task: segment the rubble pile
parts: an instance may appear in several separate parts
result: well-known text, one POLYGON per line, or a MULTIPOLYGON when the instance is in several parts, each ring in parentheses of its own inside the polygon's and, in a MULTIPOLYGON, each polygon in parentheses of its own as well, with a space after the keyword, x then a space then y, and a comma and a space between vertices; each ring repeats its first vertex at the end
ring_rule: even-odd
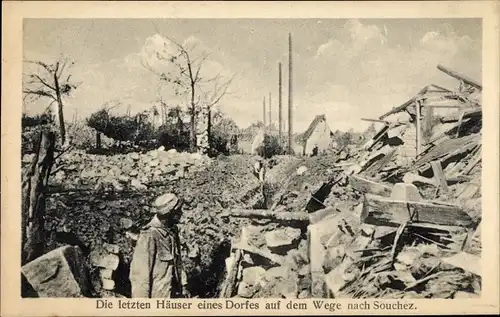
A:
MULTIPOLYGON (((290 221, 300 223, 302 237, 306 226, 308 258, 298 270, 310 270, 307 274, 289 274, 294 263, 291 259, 284 265, 275 264, 285 278, 269 292, 280 297, 298 297, 302 291, 297 276, 309 276, 311 297, 350 298, 459 298, 480 296, 481 290, 480 256, 481 252, 480 232, 481 214, 481 135, 482 119, 480 85, 462 80, 459 88, 453 91, 434 85, 427 86, 409 101, 377 119, 367 119, 384 125, 370 140, 360 147, 344 149, 334 156, 325 157, 326 164, 306 165, 320 159, 310 158, 304 163, 291 164, 282 181, 283 190, 277 193, 278 198, 269 210, 231 210, 232 218, 265 219, 266 227, 259 229, 261 240, 265 233, 293 227, 290 221), (281 292, 281 285, 292 285, 293 292, 281 292)), ((241 258, 264 257, 268 260, 277 259, 266 243, 252 241, 253 247, 241 247, 239 242, 234 245, 229 260, 231 265, 226 277, 226 296, 259 297, 258 291, 267 285, 265 277, 270 269, 269 263, 249 262, 241 258), (259 282, 250 287, 244 272, 247 268, 259 282)), ((243 228, 240 239, 248 244, 250 228, 243 228)), ((286 254, 300 253, 300 247, 296 246, 286 254)))
POLYGON ((272 222, 263 222, 242 227, 240 240, 232 244, 233 253, 226 261, 226 266, 228 270, 228 278, 223 285, 219 296, 224 297, 257 298, 310 298, 309 261, 305 226, 282 226, 272 222))
MULTIPOLYGON (((52 185, 67 189, 98 188, 110 188, 115 191, 132 190, 145 190, 149 184, 174 181, 209 165, 211 160, 206 156, 181 152, 174 150, 166 151, 162 148, 144 153, 134 152, 110 156, 90 154, 79 150, 66 151, 61 153, 54 165, 51 179, 52 185)), ((24 155, 23 162, 30 163, 34 154, 24 155)))

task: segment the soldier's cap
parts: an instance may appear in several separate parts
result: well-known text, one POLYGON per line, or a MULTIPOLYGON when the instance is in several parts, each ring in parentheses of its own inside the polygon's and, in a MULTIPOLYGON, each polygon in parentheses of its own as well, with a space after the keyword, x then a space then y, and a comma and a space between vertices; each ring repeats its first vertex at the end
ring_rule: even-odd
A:
POLYGON ((153 205, 153 209, 156 214, 161 215, 166 215, 173 211, 174 210, 181 204, 181 199, 178 198, 175 194, 171 193, 167 193, 165 194, 160 196, 154 201, 153 205))

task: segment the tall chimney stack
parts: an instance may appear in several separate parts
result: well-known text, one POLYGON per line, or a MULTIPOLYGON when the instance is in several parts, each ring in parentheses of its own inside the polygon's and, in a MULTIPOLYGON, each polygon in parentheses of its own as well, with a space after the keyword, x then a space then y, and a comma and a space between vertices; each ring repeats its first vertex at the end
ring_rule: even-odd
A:
POLYGON ((271 97, 271 93, 269 93, 269 98, 268 102, 269 100, 268 106, 269 104, 269 111, 268 109, 269 115, 269 126, 273 125, 272 124, 272 108, 271 97))
POLYGON ((288 150, 289 154, 292 154, 292 144, 293 124, 293 119, 292 106, 293 108, 292 100, 292 65, 292 37, 290 32, 289 35, 289 82, 288 103, 288 150))
POLYGON ((266 125, 266 107, 265 96, 263 99, 263 124, 265 128, 266 125))
POLYGON ((282 145, 282 129, 283 125, 282 120, 282 65, 280 61, 279 66, 279 95, 278 99, 279 105, 278 121, 279 129, 278 127, 279 133, 279 137, 280 145, 282 145))

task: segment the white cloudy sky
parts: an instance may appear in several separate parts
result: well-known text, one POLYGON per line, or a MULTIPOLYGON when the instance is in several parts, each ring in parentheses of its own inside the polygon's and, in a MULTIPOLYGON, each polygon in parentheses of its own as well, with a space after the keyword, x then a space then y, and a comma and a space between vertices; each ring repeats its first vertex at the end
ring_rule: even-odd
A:
MULTIPOLYGON (((163 46, 163 35, 185 42, 198 43, 197 47, 210 53, 210 62, 204 70, 207 78, 221 70, 228 74, 236 74, 230 94, 221 101, 220 108, 235 120, 240 127, 245 127, 252 122, 262 119, 262 99, 272 93, 273 121, 277 120, 278 62, 283 62, 283 104, 287 105, 288 65, 288 33, 292 32, 293 42, 294 125, 297 132, 305 130, 315 115, 325 113, 333 130, 363 129, 367 126, 360 118, 375 118, 392 108, 404 102, 424 86, 432 83, 454 88, 457 82, 436 69, 438 63, 481 81, 481 21, 477 19, 367 19, 359 20, 331 19, 171 19, 167 20, 123 19, 38 19, 24 21, 24 53, 26 59, 40 59, 49 62, 63 54, 75 61, 72 78, 83 83, 66 102, 66 118, 70 119, 76 111, 80 120, 98 109, 107 101, 119 99, 125 104, 120 111, 125 112, 128 104, 134 113, 151 107, 157 98, 157 78, 141 66, 140 59, 148 56, 150 50, 163 46)), ((43 107, 39 104, 29 104, 26 111, 35 112, 43 107)), ((169 98, 169 88, 163 88, 163 95, 169 98)), ((177 99, 170 99, 171 104, 179 103, 177 99)))

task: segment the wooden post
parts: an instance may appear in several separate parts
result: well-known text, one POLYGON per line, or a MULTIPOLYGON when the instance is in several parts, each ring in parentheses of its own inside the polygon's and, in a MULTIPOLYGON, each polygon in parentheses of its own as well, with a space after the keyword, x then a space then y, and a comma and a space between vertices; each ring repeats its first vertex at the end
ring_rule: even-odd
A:
POLYGON ((482 85, 478 82, 450 69, 446 68, 442 65, 438 65, 437 68, 441 71, 454 78, 458 80, 460 80, 469 85, 480 90, 482 90, 482 85))
POLYGON ((291 33, 289 33, 289 82, 288 103, 288 152, 291 156, 292 152, 292 143, 293 127, 293 123, 292 100, 293 102, 292 95, 292 89, 293 85, 292 80, 292 39, 291 33))
POLYGON ((417 100, 415 103, 416 115, 416 123, 415 128, 416 126, 416 157, 420 154, 421 148, 421 110, 420 108, 421 104, 420 100, 417 100))
POLYGON ((279 105, 279 111, 278 118, 279 124, 279 136, 280 146, 282 146, 282 129, 283 125, 282 120, 282 65, 283 64, 279 63, 279 101, 278 99, 279 105))
POLYGON ((55 134, 52 132, 42 132, 38 141, 36 154, 33 160, 31 168, 23 182, 22 213, 22 243, 23 248, 22 257, 22 264, 30 262, 44 253, 45 245, 44 219, 45 215, 45 192, 54 158, 55 134))
POLYGON ((443 172, 442 168, 441 163, 439 160, 435 160, 430 163, 434 174, 434 177, 439 185, 439 189, 445 194, 449 194, 449 187, 448 189, 446 178, 443 172))
POLYGON ((271 127, 272 123, 272 114, 271 93, 269 93, 269 111, 268 109, 269 115, 269 124, 271 127))
POLYGON ((263 99, 263 124, 265 128, 266 126, 266 107, 265 96, 263 99))
POLYGON ((424 122, 425 120, 424 129, 424 137, 426 144, 431 140, 433 127, 433 107, 430 107, 426 105, 425 107, 425 111, 424 122))

